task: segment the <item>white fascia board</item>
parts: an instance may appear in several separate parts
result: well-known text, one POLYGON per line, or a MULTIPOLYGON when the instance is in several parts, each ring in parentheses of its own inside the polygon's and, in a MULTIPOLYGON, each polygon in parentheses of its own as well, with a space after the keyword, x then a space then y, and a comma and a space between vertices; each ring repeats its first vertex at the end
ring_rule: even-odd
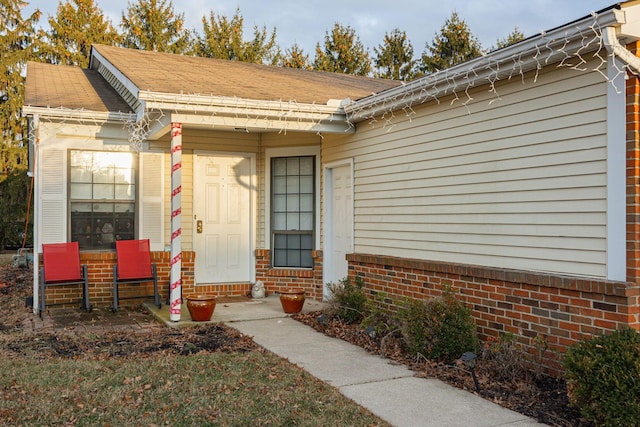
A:
POLYGON ((344 107, 350 121, 354 122, 392 109, 400 109, 418 102, 424 102, 425 97, 424 88, 430 88, 428 96, 438 97, 452 92, 458 82, 465 82, 466 87, 487 85, 487 76, 492 75, 499 77, 508 76, 515 72, 519 74, 536 69, 540 63, 539 56, 544 53, 556 51, 558 61, 585 48, 582 34, 593 26, 599 29, 621 24, 625 16, 613 8, 595 18, 588 17, 576 22, 540 34, 515 44, 444 70, 434 73, 389 90, 352 102, 344 107), (392 105, 401 99, 397 106, 392 105))
POLYGON ((103 56, 95 49, 92 49, 91 54, 92 56, 90 66, 93 69, 97 69, 98 65, 94 63, 94 59, 96 60, 112 73, 124 86, 134 97, 139 98, 139 94, 140 90, 128 77, 112 64, 103 56))
POLYGON ((275 131, 284 132, 289 131, 310 132, 333 133, 352 133, 356 130, 344 120, 335 120, 331 121, 325 120, 316 121, 310 120, 303 120, 283 118, 281 120, 262 117, 252 117, 244 115, 230 116, 171 113, 171 121, 180 123, 198 128, 207 129, 236 130, 244 130, 248 132, 275 131))
POLYGON ((346 121, 346 116, 341 106, 297 103, 293 101, 288 102, 252 100, 248 99, 208 96, 193 94, 177 94, 140 91, 140 99, 144 104, 147 111, 172 111, 172 120, 201 127, 215 127, 227 129, 240 128, 254 130, 287 130, 340 133, 347 133, 355 131, 346 121), (180 116, 180 120, 175 119, 180 116))
POLYGON ((41 119, 60 120, 84 122, 98 122, 103 123, 112 122, 123 123, 131 120, 136 116, 132 113, 114 112, 99 112, 87 110, 77 110, 62 108, 39 107, 29 106, 24 106, 22 109, 23 116, 34 114, 38 114, 41 119))
POLYGON ((165 107, 164 109, 208 112, 219 111, 223 109, 244 112, 251 110, 257 111, 264 115, 278 115, 284 112, 291 114, 305 113, 314 114, 332 114, 345 115, 341 107, 317 104, 298 103, 294 101, 265 101, 249 99, 191 94, 164 93, 147 91, 139 91, 139 99, 146 101, 148 109, 165 107))

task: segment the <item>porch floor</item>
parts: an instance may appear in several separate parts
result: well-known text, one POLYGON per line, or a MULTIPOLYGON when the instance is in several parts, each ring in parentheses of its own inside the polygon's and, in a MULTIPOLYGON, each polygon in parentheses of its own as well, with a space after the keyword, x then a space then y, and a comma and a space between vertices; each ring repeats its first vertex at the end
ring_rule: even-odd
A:
MULTIPOLYGON (((226 300, 222 296, 221 301, 217 302, 213 315, 209 322, 195 322, 191 319, 185 302, 182 304, 180 321, 176 322, 170 320, 169 307, 166 303, 159 309, 151 302, 146 302, 142 304, 156 319, 170 327, 179 327, 190 326, 209 323, 230 323, 244 321, 272 319, 287 317, 282 308, 278 295, 274 295, 259 299, 250 299, 246 301, 230 302, 233 300, 226 300)), ((303 308, 302 313, 321 310, 324 303, 306 298, 303 308)))

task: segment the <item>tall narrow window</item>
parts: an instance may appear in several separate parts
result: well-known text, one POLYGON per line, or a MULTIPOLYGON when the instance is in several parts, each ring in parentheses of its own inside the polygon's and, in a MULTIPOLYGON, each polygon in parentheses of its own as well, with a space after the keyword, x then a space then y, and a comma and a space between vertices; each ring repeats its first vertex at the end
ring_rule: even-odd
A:
POLYGON ((81 249, 107 249, 115 247, 115 240, 135 239, 134 227, 135 221, 135 163, 137 158, 135 154, 123 152, 100 152, 72 150, 70 154, 69 187, 71 216, 70 221, 71 241, 78 241, 81 249))
POLYGON ((313 268, 312 251, 314 247, 314 226, 315 208, 314 203, 315 159, 312 155, 303 157, 286 157, 272 158, 271 169, 272 189, 271 218, 273 267, 313 268))

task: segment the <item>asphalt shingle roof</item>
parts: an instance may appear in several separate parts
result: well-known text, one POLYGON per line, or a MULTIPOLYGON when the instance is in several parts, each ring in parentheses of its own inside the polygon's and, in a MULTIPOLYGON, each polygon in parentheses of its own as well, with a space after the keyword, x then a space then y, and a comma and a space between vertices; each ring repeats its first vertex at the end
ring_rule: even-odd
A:
MULTIPOLYGON (((172 94, 193 94, 256 100, 293 102, 324 105, 331 99, 359 99, 402 84, 396 81, 333 73, 261 65, 248 63, 137 50, 94 44, 94 49, 136 86, 139 90, 172 94)), ((80 109, 95 111, 128 112, 132 110, 102 76, 94 69, 82 69, 78 67, 28 62, 25 92, 25 105, 41 107, 80 109)))
POLYGON ((398 81, 371 78, 342 74, 269 66, 241 62, 128 49, 102 45, 92 46, 141 90, 166 93, 208 95, 270 101, 293 101, 301 103, 326 104, 329 99, 359 99, 399 85, 398 81))
POLYGON ((56 65, 33 62, 28 62, 27 67, 27 79, 25 89, 25 97, 24 104, 30 106, 58 108, 79 109, 102 112, 130 112, 131 109, 111 86, 94 70, 88 70, 72 66, 56 65))

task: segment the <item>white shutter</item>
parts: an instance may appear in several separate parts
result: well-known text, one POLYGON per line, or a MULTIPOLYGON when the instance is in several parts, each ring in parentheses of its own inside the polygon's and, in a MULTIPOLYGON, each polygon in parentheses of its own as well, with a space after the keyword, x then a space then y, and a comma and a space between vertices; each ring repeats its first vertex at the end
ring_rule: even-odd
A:
POLYGON ((139 237, 142 239, 149 238, 152 250, 159 251, 164 249, 163 192, 164 187, 163 178, 164 155, 161 153, 140 153, 140 172, 139 237))
POLYGON ((41 149, 39 159, 40 164, 39 169, 40 174, 39 181, 40 188, 39 225, 39 243, 58 243, 67 241, 66 190, 66 164, 65 151, 58 149, 41 149))

